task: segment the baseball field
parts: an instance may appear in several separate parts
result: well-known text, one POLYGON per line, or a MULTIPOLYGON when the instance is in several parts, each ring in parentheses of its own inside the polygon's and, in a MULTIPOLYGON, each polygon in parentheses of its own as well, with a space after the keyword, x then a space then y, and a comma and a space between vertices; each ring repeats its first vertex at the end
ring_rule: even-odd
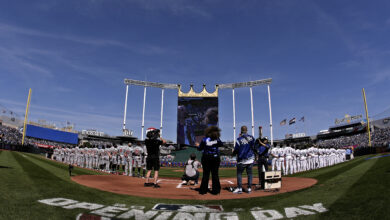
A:
MULTIPOLYGON (((314 186, 296 191, 261 197, 221 200, 216 195, 214 200, 182 200, 149 198, 118 194, 87 187, 74 182, 69 175, 67 165, 48 160, 38 155, 7 151, 0 151, 0 219, 159 219, 284 219, 390 219, 390 154, 363 156, 334 166, 294 175, 294 177, 314 178, 318 181, 314 186)), ((160 176, 168 178, 179 177, 183 174, 174 169, 163 168, 160 176)), ((90 170, 76 168, 72 171, 74 176, 85 175, 104 175, 90 170)), ((235 169, 221 169, 220 173, 222 177, 235 177, 235 169)), ((162 188, 154 190, 167 190, 162 183, 162 188)), ((114 183, 111 188, 116 189, 114 183)), ((142 190, 150 190, 148 187, 142 190)))

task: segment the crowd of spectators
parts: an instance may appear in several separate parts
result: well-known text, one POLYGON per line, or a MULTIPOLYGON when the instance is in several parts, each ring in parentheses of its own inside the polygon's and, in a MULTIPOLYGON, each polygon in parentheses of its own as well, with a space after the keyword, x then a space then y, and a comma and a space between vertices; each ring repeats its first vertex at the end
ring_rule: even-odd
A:
MULTIPOLYGON (((0 125, 0 148, 15 150, 20 148, 22 143, 22 136, 23 136, 22 132, 17 129, 10 127, 2 125, 0 125)), ((63 143, 56 142, 45 140, 28 137, 25 137, 24 144, 24 145, 32 147, 37 148, 41 145, 47 146, 60 147, 72 147, 75 145, 71 145, 63 143)))
MULTIPOLYGON (((332 147, 337 149, 338 148, 342 148, 350 146, 354 146, 358 148, 362 147, 366 147, 369 145, 367 135, 367 133, 360 133, 355 135, 347 136, 343 136, 335 138, 325 140, 321 140, 317 141, 317 145, 320 147, 328 148, 332 147)), ((390 143, 390 128, 376 128, 371 134, 371 138, 372 146, 375 147, 381 147, 388 146, 390 143)))
POLYGON ((22 135, 17 129, 1 125, 0 126, 0 131, 1 141, 3 144, 4 145, 16 145, 21 144, 22 139, 22 135))
POLYGON ((102 149, 103 148, 108 148, 112 146, 113 144, 113 143, 109 141, 97 140, 88 140, 89 145, 94 148, 102 149))

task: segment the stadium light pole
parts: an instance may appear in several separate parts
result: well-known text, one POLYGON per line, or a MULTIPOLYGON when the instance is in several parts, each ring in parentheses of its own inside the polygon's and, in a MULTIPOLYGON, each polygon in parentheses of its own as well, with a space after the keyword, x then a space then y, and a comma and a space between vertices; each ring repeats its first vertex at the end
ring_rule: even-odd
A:
POLYGON ((123 128, 123 132, 126 128, 125 126, 126 124, 127 108, 128 94, 128 87, 130 86, 126 85, 126 91, 125 100, 124 113, 123 128))
POLYGON ((253 96, 252 87, 250 87, 250 91, 251 107, 251 118, 252 122, 251 120, 252 130, 252 134, 253 138, 255 136, 254 129, 254 116, 253 101, 253 96))
POLYGON ((161 114, 160 129, 160 135, 162 138, 163 126, 163 111, 164 95, 164 87, 161 91, 161 114))
POLYGON ((144 91, 143 106, 142 118, 141 133, 141 140, 145 139, 144 138, 144 119, 145 113, 146 97, 146 86, 144 86, 144 91))
POLYGON ((235 90, 233 87, 232 91, 233 103, 233 132, 234 130, 233 139, 233 147, 236 140, 236 125, 235 110, 235 90))
POLYGON ((270 131, 271 141, 271 145, 273 145, 273 133, 272 120, 272 116, 271 101, 270 88, 270 84, 267 85, 268 91, 268 98, 269 106, 270 122, 270 131))

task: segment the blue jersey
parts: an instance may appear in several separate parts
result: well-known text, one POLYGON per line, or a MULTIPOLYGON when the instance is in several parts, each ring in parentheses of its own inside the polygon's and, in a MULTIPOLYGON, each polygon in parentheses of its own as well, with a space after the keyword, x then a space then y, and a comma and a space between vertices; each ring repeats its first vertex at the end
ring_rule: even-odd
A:
POLYGON ((237 159, 238 163, 239 161, 254 157, 254 151, 253 153, 254 143, 255 140, 254 140, 253 136, 246 134, 245 134, 237 138, 235 145, 234 154, 237 154, 237 159))
POLYGON ((222 142, 219 138, 215 140, 213 140, 209 137, 205 137, 201 142, 199 148, 199 150, 203 151, 204 156, 205 155, 209 155, 214 157, 218 157, 219 155, 219 150, 218 148, 223 146, 222 142))
POLYGON ((260 144, 260 140, 258 140, 260 139, 256 140, 255 146, 255 150, 256 150, 258 155, 261 156, 268 157, 268 155, 269 157, 268 152, 270 148, 270 145, 268 144, 265 145, 267 146, 262 146, 264 145, 260 144))

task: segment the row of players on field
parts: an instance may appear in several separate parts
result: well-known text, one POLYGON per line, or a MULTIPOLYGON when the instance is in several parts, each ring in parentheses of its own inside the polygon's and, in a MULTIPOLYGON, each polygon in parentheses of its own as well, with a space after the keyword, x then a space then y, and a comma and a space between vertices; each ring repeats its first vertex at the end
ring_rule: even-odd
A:
POLYGON ((347 149, 321 148, 311 147, 307 149, 295 149, 291 147, 287 146, 288 147, 275 147, 270 149, 269 154, 272 158, 271 167, 272 171, 278 170, 283 172, 283 175, 287 175, 305 171, 312 170, 337 164, 353 158, 352 149, 347 149))
POLYGON ((137 176, 141 176, 141 168, 143 171, 143 176, 145 176, 146 164, 146 160, 147 154, 146 147, 140 145, 132 146, 130 142, 128 145, 120 145, 116 147, 112 146, 112 147, 102 149, 94 148, 81 148, 77 147, 73 148, 55 148, 53 151, 53 159, 62 162, 69 164, 75 165, 86 168, 93 169, 97 169, 108 172, 115 172, 119 170, 121 164, 125 175, 136 176, 136 171, 138 171, 137 176))
MULTIPOLYGON (((58 161, 70 164, 74 164, 78 166, 93 169, 99 169, 108 172, 116 172, 121 164, 125 175, 134 176, 141 176, 141 169, 143 169, 142 176, 145 176, 147 152, 145 146, 138 145, 132 146, 129 142, 128 146, 124 145, 102 149, 94 148, 55 148, 53 152, 53 158, 58 161)), ((321 148, 311 147, 307 149, 295 149, 286 145, 285 147, 273 147, 268 151, 268 155, 271 159, 271 171, 283 171, 283 175, 287 175, 296 173, 334 165, 353 158, 352 150, 328 148, 327 149, 321 148)))

